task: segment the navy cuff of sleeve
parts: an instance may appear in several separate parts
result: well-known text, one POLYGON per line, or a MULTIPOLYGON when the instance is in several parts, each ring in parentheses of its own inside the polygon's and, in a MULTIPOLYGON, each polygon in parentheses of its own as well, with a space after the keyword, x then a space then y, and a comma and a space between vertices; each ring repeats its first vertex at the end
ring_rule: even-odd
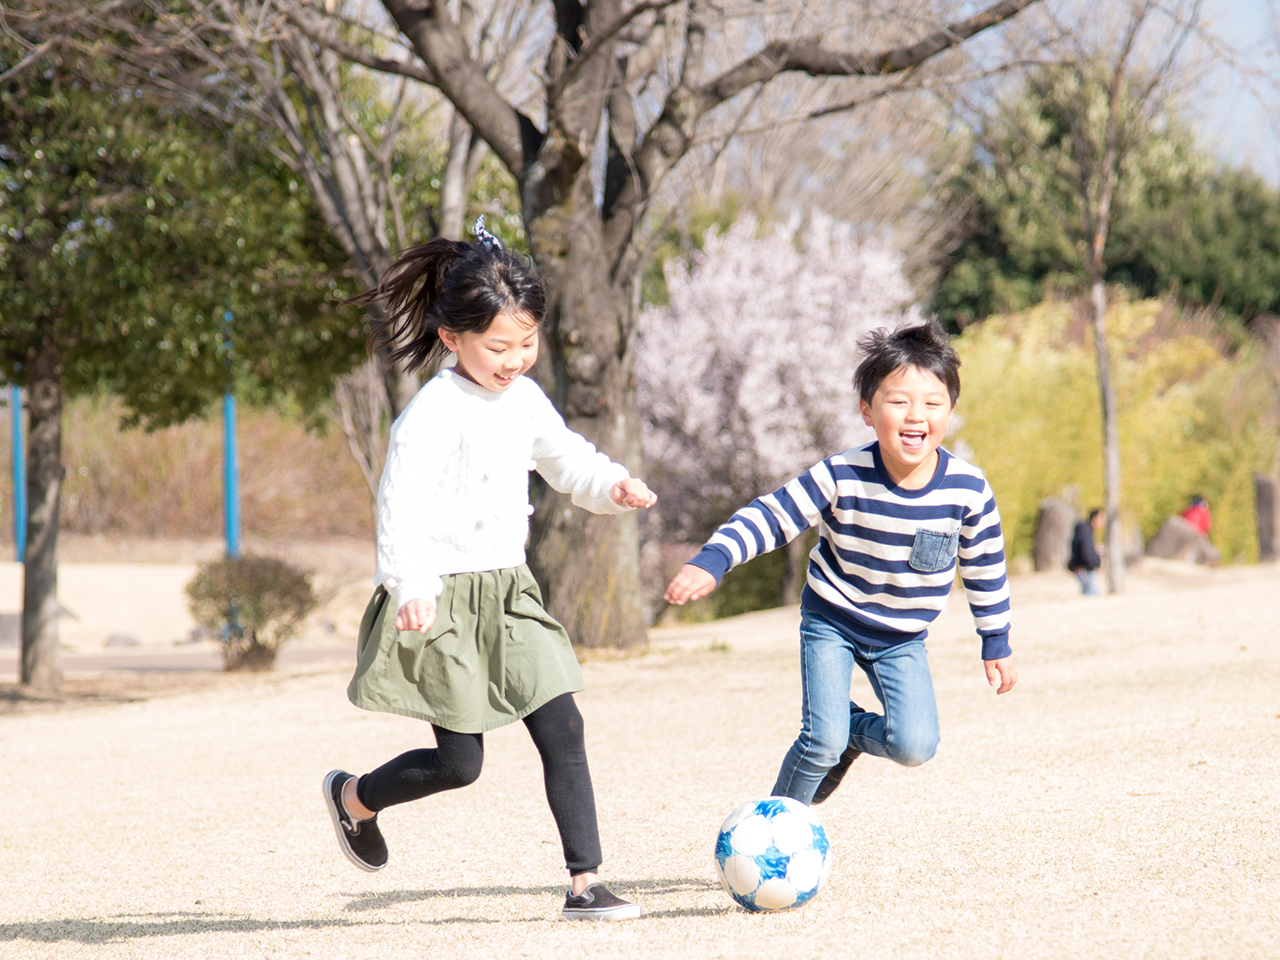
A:
POLYGON ((732 565, 732 560, 723 549, 715 546, 704 546, 701 551, 688 563, 706 570, 713 576, 718 584, 732 565))
POLYGON ((982 659, 985 661, 1002 659, 1013 655, 1009 641, 1009 633, 1006 631, 1002 633, 982 637, 982 659))

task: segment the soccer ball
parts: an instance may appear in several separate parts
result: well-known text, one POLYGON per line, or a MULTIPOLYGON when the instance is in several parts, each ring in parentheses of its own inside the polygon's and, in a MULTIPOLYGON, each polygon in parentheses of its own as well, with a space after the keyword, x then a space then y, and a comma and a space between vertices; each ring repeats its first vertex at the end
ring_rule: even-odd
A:
POLYGON ((725 891, 739 904, 750 911, 769 912, 799 907, 816 896, 830 866, 830 845, 819 818, 810 808, 795 800, 784 797, 770 797, 749 802, 736 809, 721 825, 715 848, 716 868, 725 891))

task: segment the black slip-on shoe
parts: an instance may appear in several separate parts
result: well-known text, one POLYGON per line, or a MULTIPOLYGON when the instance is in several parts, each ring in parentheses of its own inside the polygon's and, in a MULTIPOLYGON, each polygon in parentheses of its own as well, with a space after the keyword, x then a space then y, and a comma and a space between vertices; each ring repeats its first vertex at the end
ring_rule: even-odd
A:
POLYGON ((566 896, 562 917, 569 920, 584 920, 617 921, 640 918, 641 914, 640 907, 616 896, 601 882, 596 882, 589 885, 581 895, 575 895, 570 891, 566 896))
MULTIPOLYGON (((817 789, 812 799, 811 804, 819 804, 825 801, 838 787, 850 767, 862 752, 851 745, 847 745, 835 767, 829 770, 817 789)), ((855 703, 851 702, 850 707, 851 716, 866 711, 855 703)))
POLYGON ((354 776, 342 770, 333 770, 325 777, 323 785, 324 797, 344 856, 360 869, 370 872, 376 872, 386 865, 388 858, 387 846, 377 824, 377 817, 365 820, 356 820, 347 813, 341 799, 343 787, 354 776))

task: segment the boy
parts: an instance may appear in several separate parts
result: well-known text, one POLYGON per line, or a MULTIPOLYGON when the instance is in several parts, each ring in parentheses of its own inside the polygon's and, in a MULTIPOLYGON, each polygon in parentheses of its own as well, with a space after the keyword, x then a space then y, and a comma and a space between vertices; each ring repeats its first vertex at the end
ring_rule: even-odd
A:
POLYGON ((991 489, 979 469, 940 449, 960 391, 959 359, 936 321, 917 326, 873 332, 858 343, 865 355, 854 376, 864 421, 876 431, 876 441, 828 458, 775 492, 753 501, 723 524, 666 588, 665 600, 678 606, 711 593, 730 568, 778 547, 816 525, 821 539, 810 555, 801 620, 802 731, 786 755, 772 794, 820 804, 836 789, 851 763, 863 752, 915 767, 933 757, 939 737, 936 705, 924 645, 928 627, 945 605, 958 565, 981 641, 988 682, 1002 695, 1013 688, 1018 678, 1009 645, 1009 599, 999 518, 991 489), (863 669, 883 707, 883 715, 867 712, 849 699, 853 664, 863 669))

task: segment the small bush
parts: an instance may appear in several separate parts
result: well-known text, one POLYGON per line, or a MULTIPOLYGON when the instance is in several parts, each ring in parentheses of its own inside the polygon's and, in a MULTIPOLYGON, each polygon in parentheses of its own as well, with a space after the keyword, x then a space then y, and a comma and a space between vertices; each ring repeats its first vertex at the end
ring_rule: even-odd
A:
POLYGON ((227 557, 201 565, 186 589, 192 616, 220 641, 225 671, 270 669, 280 648, 295 635, 303 620, 316 606, 318 601, 311 584, 311 575, 277 559, 248 555, 238 558, 227 557))

